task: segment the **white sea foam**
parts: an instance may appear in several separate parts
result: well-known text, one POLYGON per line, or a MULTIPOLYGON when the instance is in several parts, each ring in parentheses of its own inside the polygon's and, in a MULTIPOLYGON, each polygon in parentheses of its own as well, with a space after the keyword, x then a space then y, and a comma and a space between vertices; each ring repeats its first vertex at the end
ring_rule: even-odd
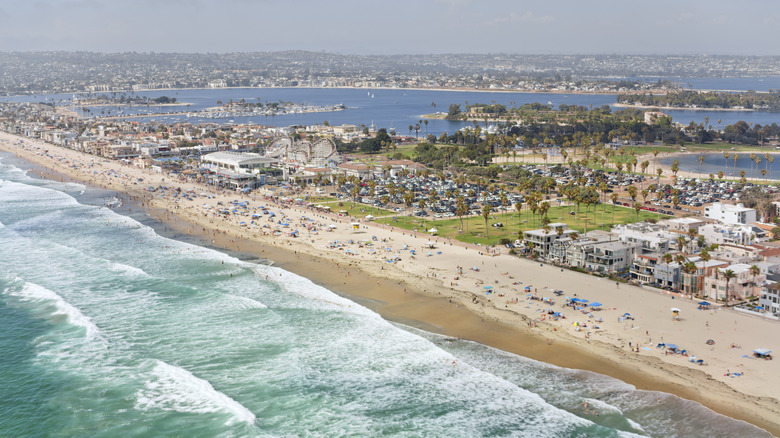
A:
POLYGON ((603 415, 606 414, 614 414, 623 415, 623 412, 617 407, 603 401, 597 399, 589 398, 583 398, 590 406, 594 408, 603 415))
POLYGON ((121 263, 117 262, 109 262, 109 270, 118 274, 133 277, 149 277, 149 275, 143 270, 139 268, 121 263))
POLYGON ((52 315, 61 315, 65 316, 68 323, 85 328, 86 338, 91 339, 97 336, 99 332, 98 327, 86 316, 78 309, 66 301, 60 296, 54 292, 42 286, 33 283, 25 282, 22 288, 15 291, 9 291, 9 294, 29 302, 44 302, 49 303, 55 307, 55 309, 52 315))
POLYGON ((314 307, 318 307, 329 310, 338 310, 344 312, 375 318, 381 320, 379 315, 367 308, 338 295, 324 287, 318 285, 306 278, 274 266, 261 266, 254 267, 255 272, 262 277, 268 276, 268 280, 275 282, 281 287, 288 292, 307 299, 314 307))
POLYGON ((225 294, 224 296, 237 303, 237 307, 241 309, 266 309, 267 306, 261 302, 251 298, 235 295, 229 294, 225 294))
POLYGON ((645 434, 646 432, 641 426, 640 424, 626 417, 626 419, 632 428, 636 431, 640 433, 645 434))
POLYGON ((146 382, 145 387, 137 392, 135 408, 143 410, 160 409, 180 412, 199 413, 213 413, 222 412, 230 414, 231 418, 226 424, 237 422, 253 423, 256 417, 250 410, 225 394, 216 390, 208 381, 197 377, 185 369, 155 359, 154 367, 151 372, 152 378, 146 382))

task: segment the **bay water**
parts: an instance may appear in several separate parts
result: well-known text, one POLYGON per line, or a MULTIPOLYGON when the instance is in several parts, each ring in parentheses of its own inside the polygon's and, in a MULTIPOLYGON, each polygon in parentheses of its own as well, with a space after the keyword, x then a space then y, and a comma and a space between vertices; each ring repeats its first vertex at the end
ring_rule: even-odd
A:
POLYGON ((594 373, 557 367, 463 340, 452 339, 386 321, 377 314, 306 279, 268 264, 248 262, 227 253, 161 235, 159 225, 138 210, 126 216, 104 205, 116 203, 115 194, 77 184, 38 179, 28 174, 29 165, 0 153, 0 435, 6 437, 220 437, 341 436, 476 437, 480 436, 579 437, 652 436, 675 437, 761 437, 770 435, 749 424, 720 415, 698 404, 669 394, 637 390, 624 382, 594 373), (586 413, 584 404, 600 414, 586 413))

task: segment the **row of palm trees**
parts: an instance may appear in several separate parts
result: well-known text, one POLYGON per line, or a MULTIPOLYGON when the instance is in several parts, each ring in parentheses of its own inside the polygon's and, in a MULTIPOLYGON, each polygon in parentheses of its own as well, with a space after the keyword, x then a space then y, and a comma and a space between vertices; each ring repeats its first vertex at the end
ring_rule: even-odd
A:
MULTIPOLYGON (((755 170, 759 170, 760 175, 766 177, 768 173, 771 179, 771 165, 774 161, 774 156, 766 152, 763 157, 765 161, 765 168, 760 170, 758 168, 763 159, 755 153, 750 153, 749 157, 751 161, 751 178, 755 178, 755 170)), ((734 164, 734 169, 736 170, 737 163, 739 156, 738 152, 730 153, 724 150, 723 155, 725 160, 726 170, 726 174, 728 174, 728 160, 730 156, 733 160, 734 164)), ((701 166, 704 158, 701 154, 699 160, 701 166)), ((740 171, 741 178, 744 178, 744 171, 740 171)))

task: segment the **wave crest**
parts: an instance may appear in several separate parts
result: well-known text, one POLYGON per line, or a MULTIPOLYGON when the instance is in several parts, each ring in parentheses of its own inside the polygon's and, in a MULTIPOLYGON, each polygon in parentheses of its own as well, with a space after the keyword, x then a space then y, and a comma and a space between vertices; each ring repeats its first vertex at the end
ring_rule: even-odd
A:
POLYGON ((237 422, 254 423, 256 416, 247 408, 225 394, 216 390, 208 381, 195 376, 184 368, 174 366, 156 359, 151 373, 152 377, 136 395, 136 408, 141 410, 158 409, 191 413, 211 413, 222 412, 231 414, 231 419, 225 423, 230 424, 237 422))

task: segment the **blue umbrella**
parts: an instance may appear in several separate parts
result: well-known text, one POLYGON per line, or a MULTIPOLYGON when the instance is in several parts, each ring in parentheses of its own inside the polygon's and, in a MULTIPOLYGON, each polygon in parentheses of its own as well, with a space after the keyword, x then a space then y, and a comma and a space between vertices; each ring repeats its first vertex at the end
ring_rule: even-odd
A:
POLYGON ((493 288, 492 286, 484 286, 484 289, 489 290, 493 288))
POLYGON ((602 305, 601 303, 595 302, 589 305, 592 307, 598 307, 602 305))

